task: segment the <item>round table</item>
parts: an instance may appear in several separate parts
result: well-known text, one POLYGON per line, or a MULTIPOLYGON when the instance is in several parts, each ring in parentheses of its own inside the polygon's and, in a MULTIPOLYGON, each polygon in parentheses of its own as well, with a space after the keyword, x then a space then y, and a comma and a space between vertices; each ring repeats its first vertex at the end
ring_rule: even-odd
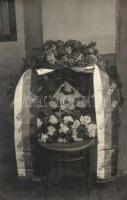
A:
MULTIPOLYGON (((43 153, 43 157, 45 164, 45 170, 43 170, 43 173, 46 178, 46 182, 47 188, 50 184, 49 176, 50 172, 50 166, 51 162, 59 162, 68 164, 69 163, 73 163, 77 161, 84 161, 82 162, 83 168, 83 173, 86 177, 87 189, 89 191, 90 173, 90 169, 91 165, 90 161, 91 156, 91 152, 90 150, 93 145, 95 145, 96 141, 96 139, 91 138, 93 139, 88 139, 84 141, 80 142, 77 142, 69 144, 51 143, 39 143, 40 146, 43 153)), ((57 178, 58 180, 58 177, 57 178)))
POLYGON ((76 142, 67 144, 63 143, 40 143, 42 142, 38 143, 41 144, 39 145, 46 149, 50 151, 54 151, 65 152, 72 152, 81 151, 88 148, 95 143, 95 139, 91 138, 93 139, 88 139, 80 142, 76 142))

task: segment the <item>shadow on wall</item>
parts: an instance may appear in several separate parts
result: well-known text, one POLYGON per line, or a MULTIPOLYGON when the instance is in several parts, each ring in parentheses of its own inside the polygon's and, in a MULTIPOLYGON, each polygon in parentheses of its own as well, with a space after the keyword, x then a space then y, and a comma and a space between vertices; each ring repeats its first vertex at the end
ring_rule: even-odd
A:
POLYGON ((53 40, 61 40, 65 41, 69 39, 75 39, 87 44, 93 41, 97 42, 97 48, 101 53, 106 54, 113 53, 115 52, 116 32, 116 0, 105 1, 105 0, 64 0, 42 0, 43 4, 42 16, 43 26, 43 35, 44 41, 52 39, 53 40))

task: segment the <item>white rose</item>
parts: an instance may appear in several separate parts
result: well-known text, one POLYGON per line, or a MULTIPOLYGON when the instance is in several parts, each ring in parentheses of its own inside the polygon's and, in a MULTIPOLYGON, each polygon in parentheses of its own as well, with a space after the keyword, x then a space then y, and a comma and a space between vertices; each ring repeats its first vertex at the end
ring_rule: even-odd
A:
POLYGON ((88 136, 91 137, 96 137, 96 131, 97 129, 96 124, 90 124, 87 126, 88 136))
POLYGON ((72 117, 70 116, 66 116, 62 119, 64 119, 64 124, 67 124, 69 122, 73 122, 74 121, 72 117))
POLYGON ((89 116, 81 116, 80 119, 81 124, 83 125, 87 125, 87 124, 91 123, 91 117, 89 116))
POLYGON ((55 115, 51 115, 49 119, 49 123, 53 124, 57 124, 58 122, 58 121, 55 115))
POLYGON ((41 127, 43 123, 41 119, 39 118, 37 118, 37 127, 40 128, 41 127))
POLYGON ((75 120, 72 126, 71 125, 72 129, 77 129, 80 125, 80 121, 79 120, 75 120))
POLYGON ((41 138, 41 142, 42 142, 46 143, 49 136, 45 134, 42 133, 41 138))
POLYGON ((64 134, 68 133, 69 129, 69 127, 68 126, 63 124, 62 122, 60 125, 60 127, 59 132, 62 133, 66 133, 64 134))
POLYGON ((56 128, 52 127, 54 126, 50 126, 49 125, 47 134, 51 136, 53 136, 56 131, 56 128))

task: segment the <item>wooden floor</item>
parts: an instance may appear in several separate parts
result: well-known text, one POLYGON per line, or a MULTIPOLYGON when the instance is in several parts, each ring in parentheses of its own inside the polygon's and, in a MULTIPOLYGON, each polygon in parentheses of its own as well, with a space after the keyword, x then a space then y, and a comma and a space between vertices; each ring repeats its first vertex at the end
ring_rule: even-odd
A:
POLYGON ((89 199, 86 195, 86 190, 82 179, 82 182, 80 177, 73 177, 69 180, 68 178, 68 183, 66 182, 64 178, 59 182, 57 183, 51 183, 51 184, 47 191, 47 197, 45 196, 44 185, 43 183, 37 182, 20 182, 14 178, 12 177, 4 178, 6 177, 1 177, 0 180, 0 200, 46 200, 44 199, 51 200, 127 200, 127 176, 119 178, 118 179, 114 181, 109 183, 99 184, 94 184, 94 186, 91 190, 89 197, 89 199))

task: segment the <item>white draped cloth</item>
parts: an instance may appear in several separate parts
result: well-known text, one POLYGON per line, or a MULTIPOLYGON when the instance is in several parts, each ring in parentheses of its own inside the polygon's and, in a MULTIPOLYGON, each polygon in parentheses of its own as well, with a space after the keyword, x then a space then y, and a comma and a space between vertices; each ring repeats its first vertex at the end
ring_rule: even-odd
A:
MULTIPOLYGON (((88 73, 93 73, 94 92, 95 102, 95 108, 97 128, 97 178, 100 180, 107 180, 111 179, 114 175, 114 171, 117 167, 117 141, 114 141, 116 137, 113 135, 118 134, 118 128, 114 130, 114 125, 116 128, 116 123, 114 122, 113 113, 119 114, 118 107, 116 99, 115 101, 114 93, 118 93, 118 89, 116 84, 111 79, 106 72, 100 69, 97 65, 92 65, 94 66, 90 66, 82 68, 76 67, 71 69, 77 72, 88 73)), ((37 72, 30 70, 25 71, 20 80, 16 88, 14 100, 14 119, 15 149, 16 155, 18 176, 21 177, 31 178, 34 177, 32 158, 32 151, 30 141, 30 137, 32 129, 30 124, 31 119, 36 122, 36 114, 34 115, 31 114, 31 108, 30 110, 31 105, 27 108, 23 102, 25 98, 31 95, 32 87, 37 88, 37 76, 47 74, 55 70, 51 69, 44 68, 46 69, 38 69, 37 72)))

